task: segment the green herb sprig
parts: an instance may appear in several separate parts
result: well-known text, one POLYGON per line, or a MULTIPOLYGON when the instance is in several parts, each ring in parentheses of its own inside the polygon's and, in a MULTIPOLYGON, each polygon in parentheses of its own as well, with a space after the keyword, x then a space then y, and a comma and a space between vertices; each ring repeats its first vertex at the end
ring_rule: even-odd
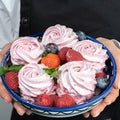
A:
POLYGON ((58 75, 58 68, 43 68, 44 71, 49 75, 54 78, 56 78, 58 75))
POLYGON ((4 74, 8 71, 18 71, 24 66, 22 65, 13 65, 9 66, 7 65, 3 65, 5 66, 0 66, 0 76, 4 74))

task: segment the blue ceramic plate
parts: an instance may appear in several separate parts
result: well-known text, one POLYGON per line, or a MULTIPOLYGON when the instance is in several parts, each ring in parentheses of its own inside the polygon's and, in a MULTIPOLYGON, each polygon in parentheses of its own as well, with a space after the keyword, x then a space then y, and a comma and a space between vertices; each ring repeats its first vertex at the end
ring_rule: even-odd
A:
MULTIPOLYGON (((95 105, 99 104, 100 101, 108 94, 112 87, 114 83, 116 76, 116 64, 113 56, 109 50, 101 43, 95 39, 89 36, 86 36, 86 38, 90 40, 99 44, 102 44, 104 50, 105 49, 106 49, 110 59, 109 62, 110 67, 109 65, 108 77, 109 75, 108 80, 109 78, 110 82, 106 89, 99 95, 87 102, 83 104, 77 105, 70 107, 60 108, 54 107, 50 107, 40 106, 36 104, 34 104, 30 102, 25 100, 18 95, 8 87, 5 81, 5 79, 4 75, 1 76, 3 84, 14 99, 19 102, 28 109, 32 111, 33 113, 44 116, 51 117, 60 118, 65 117, 69 117, 78 115, 86 112, 90 110, 94 107, 95 107, 95 105)), ((4 56, 1 63, 1 66, 4 66, 10 55, 9 49, 4 56)), ((44 33, 39 32, 41 33, 38 33, 34 35, 31 36, 33 37, 40 36, 44 33)))

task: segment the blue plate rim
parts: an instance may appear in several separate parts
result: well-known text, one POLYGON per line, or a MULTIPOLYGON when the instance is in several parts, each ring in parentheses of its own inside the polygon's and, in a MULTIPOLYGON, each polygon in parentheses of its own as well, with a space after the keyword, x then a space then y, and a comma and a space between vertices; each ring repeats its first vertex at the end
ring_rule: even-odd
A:
MULTIPOLYGON (((71 111, 75 110, 80 109, 91 106, 92 105, 99 101, 106 96, 114 83, 116 76, 116 70, 117 72, 116 68, 117 69, 115 60, 113 56, 106 46, 94 38, 90 36, 86 36, 86 39, 92 40, 92 41, 97 43, 102 44, 103 48, 107 50, 108 55, 110 56, 111 60, 114 65, 113 66, 113 73, 114 71, 113 76, 111 82, 105 90, 98 96, 92 99, 88 102, 82 104, 69 107, 62 108, 54 107, 38 106, 40 105, 35 104, 25 100, 19 96, 13 91, 8 87, 5 81, 4 75, 1 76, 2 81, 4 85, 10 94, 17 100, 21 103, 23 103, 23 104, 33 108, 43 110, 55 112, 60 112, 71 111)), ((10 50, 8 50, 5 54, 1 62, 1 66, 3 66, 4 65, 7 58, 10 54, 10 50)), ((33 35, 29 36, 31 37, 35 37, 39 35, 41 35, 44 33, 40 32, 38 33, 37 33, 33 35)))

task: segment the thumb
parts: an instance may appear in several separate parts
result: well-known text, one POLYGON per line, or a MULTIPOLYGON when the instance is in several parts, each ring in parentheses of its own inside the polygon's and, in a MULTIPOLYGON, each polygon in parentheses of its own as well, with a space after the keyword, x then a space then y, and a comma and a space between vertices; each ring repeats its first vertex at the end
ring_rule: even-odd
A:
POLYGON ((117 47, 116 46, 113 41, 105 38, 100 37, 98 38, 97 39, 97 40, 104 44, 110 51, 112 54, 116 62, 117 68, 116 81, 115 79, 114 88, 118 89, 116 88, 120 88, 120 68, 119 70, 120 66, 120 49, 117 47))

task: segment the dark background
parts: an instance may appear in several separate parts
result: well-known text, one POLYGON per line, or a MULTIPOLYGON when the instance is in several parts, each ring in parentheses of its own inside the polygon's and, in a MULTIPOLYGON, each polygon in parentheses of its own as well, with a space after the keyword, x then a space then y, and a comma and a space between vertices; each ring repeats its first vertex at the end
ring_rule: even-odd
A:
POLYGON ((45 31, 47 27, 57 24, 61 24, 73 28, 75 32, 76 31, 81 30, 85 32, 85 33, 94 37, 98 37, 100 36, 110 38, 114 38, 119 40, 120 36, 120 1, 118 0, 22 0, 21 3, 21 21, 20 26, 21 24, 20 31, 20 35, 27 35, 35 33, 41 31, 45 31))

